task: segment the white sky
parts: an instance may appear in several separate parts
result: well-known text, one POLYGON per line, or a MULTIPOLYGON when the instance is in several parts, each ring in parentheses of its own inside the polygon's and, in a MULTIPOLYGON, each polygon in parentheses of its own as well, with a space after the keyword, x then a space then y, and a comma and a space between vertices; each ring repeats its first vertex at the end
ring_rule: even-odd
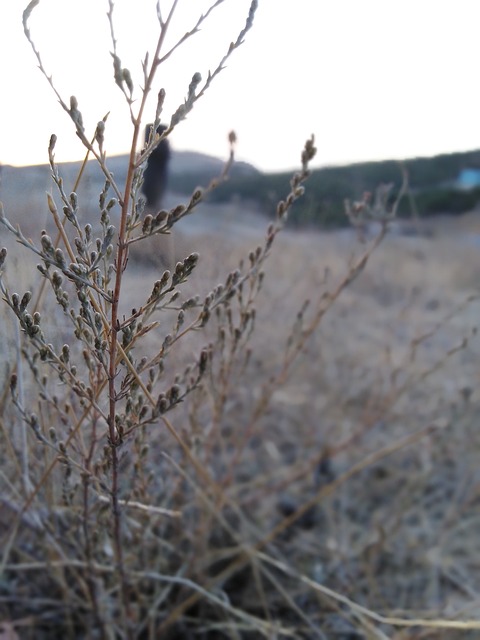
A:
MULTIPOLYGON (((237 156, 268 172, 296 167, 304 140, 314 132, 318 148, 317 165, 386 158, 398 158, 480 148, 480 0, 261 0, 253 28, 205 97, 201 99, 190 116, 175 131, 171 139, 174 148, 196 150, 223 157, 227 152, 227 132, 234 128, 239 140, 237 156)), ((89 135, 93 133, 97 121, 110 110, 106 136, 106 151, 111 154, 127 153, 131 129, 126 103, 113 81, 110 33, 106 15, 108 0, 42 0, 29 19, 32 35, 58 90, 66 102, 75 93, 89 135)), ((49 134, 56 133, 59 139, 56 151, 57 161, 80 159, 85 154, 71 124, 40 71, 23 31, 21 16, 27 0, 0 0, 0 163, 16 165, 46 163, 49 134)), ((160 70, 154 92, 163 86, 167 90, 166 121, 184 97, 193 72, 200 71, 205 77, 243 26, 251 0, 225 0, 201 31, 160 70)), ((142 80, 141 61, 147 49, 154 50, 158 29, 154 0, 116 0, 115 20, 119 55, 134 77, 138 97, 142 80)), ((200 0, 179 0, 178 14, 172 25, 171 41, 184 33, 211 2, 200 0)), ((160 0, 165 14, 172 0, 160 0)), ((153 120, 153 104, 147 121, 153 120)))

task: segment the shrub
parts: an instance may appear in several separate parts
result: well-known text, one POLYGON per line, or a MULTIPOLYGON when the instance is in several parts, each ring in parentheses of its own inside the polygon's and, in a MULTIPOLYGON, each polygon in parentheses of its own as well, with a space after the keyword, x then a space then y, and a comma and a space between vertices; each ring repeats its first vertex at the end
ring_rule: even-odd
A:
MULTIPOLYGON (((92 141, 85 131, 77 99, 64 100, 51 83, 76 132, 105 175, 96 226, 80 223, 78 194, 67 189, 55 159, 55 135, 50 139, 49 159, 56 195, 48 195, 47 204, 58 233, 55 239, 43 231, 35 243, 2 213, 0 221, 24 248, 36 255, 42 285, 22 294, 11 292, 6 271, 7 249, 0 251, 0 288, 22 332, 17 361, 8 386, 13 406, 2 396, 3 477, 7 488, 1 500, 2 570, 2 613, 6 620, 22 621, 35 638, 192 638, 322 637, 333 608, 348 608, 348 628, 372 629, 371 619, 386 626, 410 622, 378 615, 322 585, 322 566, 329 558, 311 560, 309 552, 289 541, 301 530, 308 530, 323 516, 316 508, 347 480, 431 431, 425 429, 370 454, 337 478, 332 471, 329 447, 316 450, 306 463, 277 475, 279 416, 268 426, 273 397, 281 389, 327 312, 360 273, 387 232, 386 189, 372 203, 369 198, 348 205, 348 215, 358 228, 373 218, 381 222, 378 236, 348 263, 344 277, 304 302, 296 314, 284 347, 269 326, 275 358, 272 367, 256 351, 257 317, 274 326, 275 318, 259 309, 268 262, 294 202, 302 196, 315 150, 313 137, 305 143, 300 170, 292 178, 287 196, 277 204, 275 221, 268 227, 264 241, 254 249, 208 293, 188 290, 199 268, 199 254, 190 254, 146 288, 143 302, 129 311, 125 283, 130 245, 169 232, 221 181, 222 176, 171 210, 146 215, 140 193, 143 166, 152 150, 179 125, 242 42, 252 24, 257 2, 253 1, 245 26, 207 81, 194 74, 184 103, 171 116, 166 129, 137 154, 145 102, 159 64, 160 49, 176 5, 164 21, 161 16, 157 49, 145 66, 145 84, 137 99, 134 82, 115 51, 113 2, 110 6, 115 80, 128 105, 132 122, 132 142, 126 184, 117 185, 103 147, 109 128, 106 117, 98 122, 92 141), (309 495, 281 496, 281 486, 305 488, 314 483, 309 495), (111 223, 114 211, 120 212, 118 228, 111 223), (65 340, 59 318, 69 322, 65 340), (261 383, 254 374, 257 368, 265 374, 261 383)), ((25 32, 45 76, 49 79, 27 25, 36 0, 24 12, 25 32)), ((215 2, 186 35, 193 35, 220 3, 215 2)), ((157 130, 165 94, 160 91, 154 121, 157 130)), ((234 133, 229 136, 231 151, 225 173, 233 161, 234 133)))

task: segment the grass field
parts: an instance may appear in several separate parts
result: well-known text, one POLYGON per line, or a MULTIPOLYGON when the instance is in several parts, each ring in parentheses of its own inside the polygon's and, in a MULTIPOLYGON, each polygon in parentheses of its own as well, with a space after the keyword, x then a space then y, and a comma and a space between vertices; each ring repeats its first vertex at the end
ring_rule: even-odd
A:
MULTIPOLYGON (((478 564, 479 482, 479 340, 475 332, 479 314, 478 281, 477 214, 456 221, 438 220, 427 236, 388 235, 372 255, 364 271, 331 303, 332 294, 348 273, 354 257, 366 251, 353 232, 284 231, 277 239, 265 267, 263 287, 255 302, 255 328, 236 343, 220 339, 219 327, 230 321, 221 314, 202 331, 193 332, 170 354, 164 380, 183 369, 204 344, 212 343, 215 354, 208 377, 168 417, 215 484, 205 485, 161 424, 153 425, 124 445, 121 490, 123 499, 180 512, 177 518, 127 508, 125 531, 127 571, 143 573, 132 594, 138 624, 136 637, 199 638, 476 638, 479 631, 480 568, 478 564), (321 308, 326 310, 317 329, 300 347, 292 366, 284 367, 301 331, 321 308), (448 628, 447 620, 477 620, 476 630, 448 628), (170 586, 155 581, 148 573, 171 576, 170 586), (302 328, 296 315, 308 298, 302 328), (194 583, 213 594, 208 598, 190 586, 194 583), (139 468, 139 446, 149 450, 139 468), (182 610, 192 593, 201 597, 182 610)), ((86 632, 85 619, 115 628, 115 590, 108 522, 99 497, 91 506, 92 557, 86 556, 82 518, 82 470, 59 464, 20 519, 15 519, 26 499, 20 476, 23 445, 19 418, 8 401, 8 372, 15 368, 15 327, 5 306, 1 310, 4 351, 1 427, 2 450, 0 548, 5 549, 6 578, 0 586, 0 620, 21 638, 103 637, 86 632), (88 595, 89 566, 105 604, 95 611, 88 595)), ((199 266, 183 288, 182 296, 205 295, 263 240, 265 221, 240 209, 203 206, 197 217, 184 221, 175 239, 176 258, 195 249, 200 255, 199 266)), ((36 290, 40 284, 31 258, 1 231, 1 243, 11 250, 5 279, 8 285, 36 290)), ((141 304, 159 274, 158 268, 132 264, 126 272, 121 314, 141 304)), ((31 483, 40 482, 42 470, 56 457, 30 432, 26 433, 31 483)), ((60 345, 69 338, 69 322, 47 296, 44 305, 54 340, 60 345)), ((40 412, 34 384, 25 371, 25 403, 40 412)), ((87 450, 93 433, 88 427, 71 442, 76 453, 87 450)), ((151 332, 137 354, 150 353, 159 345, 151 332)), ((100 427, 94 438, 98 461, 105 437, 100 427)), ((161 314, 161 327, 173 323, 176 311, 161 314)), ((68 418, 55 428, 69 434, 68 418)), ((42 424, 46 430, 50 418, 43 413, 42 424)), ((31 213, 18 211, 19 222, 31 213)), ((234 322, 240 312, 232 303, 234 322)), ((75 415, 82 407, 72 400, 75 415)))

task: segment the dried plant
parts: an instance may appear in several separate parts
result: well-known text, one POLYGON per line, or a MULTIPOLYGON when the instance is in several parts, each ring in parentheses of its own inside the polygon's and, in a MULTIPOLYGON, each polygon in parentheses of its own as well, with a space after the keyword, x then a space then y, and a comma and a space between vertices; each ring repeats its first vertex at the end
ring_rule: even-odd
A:
MULTIPOLYGON (((382 616, 323 585, 307 571, 285 560, 280 544, 296 526, 308 527, 319 505, 351 477, 362 473, 367 467, 433 432, 430 426, 372 453, 336 479, 333 475, 299 505, 280 500, 273 474, 263 479, 261 463, 252 448, 277 390, 287 381, 312 336, 343 291, 356 279, 385 235, 392 215, 385 213, 390 187, 380 190, 372 206, 369 198, 346 208, 356 227, 370 217, 380 222, 380 231, 332 288, 323 284, 300 308, 276 364, 261 384, 247 385, 255 352, 252 346, 268 260, 294 202, 302 196, 315 150, 313 137, 305 143, 299 169, 261 244, 254 249, 209 292, 189 293, 190 276, 200 268, 198 253, 191 253, 152 283, 141 305, 125 315, 123 301, 130 246, 151 237, 170 233, 227 175, 234 158, 235 133, 229 134, 230 154, 223 173, 203 189, 196 189, 187 203, 146 215, 141 190, 143 170, 152 151, 179 126, 244 40, 253 23, 257 2, 253 0, 244 26, 206 81, 194 72, 185 100, 167 119, 163 111, 165 89, 159 90, 151 132, 156 131, 161 119, 169 124, 161 134, 152 134, 144 148, 138 151, 148 96, 153 90, 158 69, 186 40, 194 36, 224 0, 217 0, 168 51, 164 46, 177 4, 176 0, 165 17, 157 3, 159 38, 152 54, 145 56, 141 91, 117 53, 113 0, 108 3, 115 81, 128 106, 133 130, 126 184, 117 184, 104 148, 109 118, 101 118, 91 136, 85 129, 78 99, 64 100, 44 65, 29 28, 29 17, 40 0, 33 0, 24 11, 24 29, 40 68, 90 156, 94 158, 105 177, 96 224, 80 222, 78 190, 83 168, 72 190, 67 187, 55 159, 55 135, 50 140, 48 155, 55 195, 48 195, 46 204, 56 227, 56 238, 43 231, 38 241, 32 240, 1 211, 0 223, 39 260, 40 287, 20 294, 10 291, 6 248, 0 251, 0 289, 21 330, 20 354, 9 380, 10 406, 2 395, 2 440, 11 462, 2 476, 6 489, 0 502, 1 570, 7 579, 2 590, 5 615, 33 630, 29 637, 96 638, 235 638, 326 637, 313 603, 328 601, 327 610, 348 610, 347 620, 372 637, 384 637, 378 625, 424 625, 442 628, 442 623, 382 616), (66 340, 56 331, 58 313, 69 322, 70 330, 66 340), (266 500, 283 514, 279 521, 266 513, 266 500), (197 354, 188 361, 183 344, 193 345, 197 354), (306 586, 310 596, 298 597, 298 584, 306 586)), ((301 477, 328 476, 329 453, 323 449, 284 481, 292 485, 301 477)))

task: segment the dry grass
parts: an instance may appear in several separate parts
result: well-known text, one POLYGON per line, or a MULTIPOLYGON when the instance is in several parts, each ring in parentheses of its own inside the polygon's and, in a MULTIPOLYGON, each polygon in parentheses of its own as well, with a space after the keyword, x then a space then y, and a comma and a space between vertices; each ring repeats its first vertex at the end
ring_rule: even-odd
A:
MULTIPOLYGON (((256 617, 256 623, 231 610, 234 622, 214 622, 219 604, 204 598, 182 614, 166 637, 272 637, 323 637, 367 637, 438 638, 469 637, 467 632, 441 629, 396 632, 382 618, 475 618, 479 574, 475 565, 478 480, 476 468, 480 443, 476 432, 478 339, 470 337, 478 311, 475 288, 465 287, 463 275, 476 268, 476 254, 465 249, 465 233, 441 235, 433 239, 388 237, 373 255, 367 270, 340 297, 305 346, 289 378, 275 388, 267 407, 256 413, 266 381, 282 368, 285 343, 305 298, 318 299, 345 276, 351 256, 364 250, 351 233, 283 233, 268 262, 255 331, 247 344, 253 353, 245 370, 234 357, 229 377, 214 367, 210 380, 170 417, 229 501, 223 505, 206 495, 188 469, 176 466, 182 457, 162 428, 148 431, 150 451, 144 470, 152 465, 155 505, 182 513, 179 521, 151 512, 128 511, 127 527, 133 550, 142 547, 156 599, 162 595, 161 583, 154 588, 155 572, 178 579, 188 567, 188 579, 229 601, 230 605, 256 617), (239 565, 229 578, 218 579, 235 561, 239 565), (261 547, 241 560, 243 546, 261 547), (468 346, 442 360, 469 336, 468 346), (148 556, 164 546, 164 558, 148 556), (259 619, 270 620, 264 630, 259 619)), ((69 573, 83 572, 73 538, 76 527, 52 494, 55 484, 68 482, 61 468, 32 513, 58 513, 54 533, 70 551, 50 552, 53 576, 40 579, 45 542, 34 541, 26 523, 21 524, 7 571, 13 590, 4 600, 5 620, 30 615, 34 637, 66 617, 78 636, 78 608, 65 581, 69 573), (31 570, 31 607, 17 595, 31 570), (58 594, 43 605, 40 591, 54 579, 58 594)), ((196 234, 193 239, 201 257, 198 270, 187 283, 192 292, 208 292, 254 245, 233 227, 216 236, 196 234)), ((138 304, 138 292, 145 280, 155 278, 155 272, 133 267, 125 281, 125 310, 138 304)), ((170 363, 174 371, 183 366, 206 339, 216 340, 214 327, 182 344, 170 363)), ((168 593, 170 610, 188 598, 188 581, 168 593)), ((13 495, 6 484, 2 511, 8 519, 13 495)), ((103 564, 96 567, 97 579, 108 570, 108 546, 103 564)), ((38 444, 31 438, 31 455, 38 459, 38 444)), ((15 435, 4 425, 9 441, 15 446, 15 435)), ((5 478, 15 471, 4 463, 5 478)))
MULTIPOLYGON (((130 198, 141 162, 137 153, 143 111, 169 21, 160 17, 160 37, 137 100, 129 73, 115 57, 115 79, 127 102, 133 125, 131 162, 123 191, 113 180, 103 148, 105 120, 98 124, 93 139, 85 134, 76 98, 67 105, 52 86, 86 148, 94 156, 117 198, 109 210, 117 225, 115 237, 107 219, 108 196, 92 216, 93 232, 77 214, 75 198, 61 181, 50 144, 50 162, 56 189, 47 204, 31 202, 26 211, 7 211, 11 224, 3 217, 2 242, 9 250, 6 269, 1 271, 3 368, 0 391, 0 622, 9 638, 192 639, 323 638, 477 638, 480 631, 478 545, 478 339, 474 330, 478 314, 478 259, 464 220, 454 229, 446 219, 431 238, 384 236, 385 217, 377 235, 361 245, 353 233, 288 232, 283 229, 291 202, 301 196, 314 141, 307 142, 301 164, 266 235, 254 214, 204 205, 191 217, 187 215, 204 196, 198 191, 184 207, 149 220, 130 198), (178 227, 176 253, 182 262, 172 275, 131 261, 122 270, 131 238, 170 230, 178 227), (51 212, 50 237, 39 236, 45 217, 31 218, 31 209, 51 212), (24 217, 35 246, 14 227, 24 217), (37 253, 34 260, 12 240, 14 236, 37 253), (57 200, 70 222, 60 222, 57 200)), ((245 27, 204 86, 195 73, 184 104, 172 115, 167 134, 181 121, 242 41, 253 19, 254 2, 245 27)), ((50 78, 24 24, 42 71, 50 78)), ((355 213, 366 211, 364 202, 352 205, 355 213)))

